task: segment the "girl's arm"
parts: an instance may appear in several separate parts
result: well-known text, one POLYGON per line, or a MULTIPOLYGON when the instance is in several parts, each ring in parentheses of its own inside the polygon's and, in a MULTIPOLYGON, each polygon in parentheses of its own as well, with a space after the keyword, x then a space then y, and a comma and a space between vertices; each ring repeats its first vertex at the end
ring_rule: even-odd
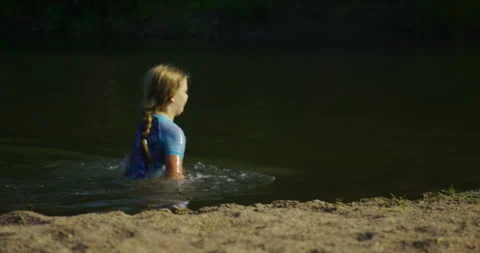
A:
POLYGON ((165 129, 163 133, 165 138, 164 155, 166 170, 166 176, 173 179, 184 179, 183 171, 183 161, 186 141, 185 136, 181 128, 175 125, 171 125, 171 127, 165 129))
POLYGON ((171 155, 166 155, 166 159, 165 163, 166 169, 166 175, 168 178, 175 179, 184 179, 183 170, 183 160, 179 155, 175 155, 169 154, 171 155))

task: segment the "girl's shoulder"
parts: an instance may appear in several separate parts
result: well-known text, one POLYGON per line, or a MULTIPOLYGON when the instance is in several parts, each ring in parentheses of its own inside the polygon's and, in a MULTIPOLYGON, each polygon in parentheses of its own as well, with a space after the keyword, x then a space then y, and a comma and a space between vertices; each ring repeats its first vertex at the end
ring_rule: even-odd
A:
POLYGON ((156 114, 156 117, 158 121, 158 129, 163 132, 167 132, 173 134, 184 134, 183 131, 180 126, 179 126, 172 120, 162 115, 158 116, 156 114))

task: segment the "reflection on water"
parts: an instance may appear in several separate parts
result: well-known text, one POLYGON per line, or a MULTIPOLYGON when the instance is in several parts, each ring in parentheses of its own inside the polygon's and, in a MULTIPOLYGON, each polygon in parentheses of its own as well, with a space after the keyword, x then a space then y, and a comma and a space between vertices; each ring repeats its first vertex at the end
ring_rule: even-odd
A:
MULTIPOLYGON (((192 201, 220 199, 235 195, 240 195, 259 190, 259 187, 272 183, 275 178, 267 175, 238 168, 219 168, 214 165, 198 162, 191 165, 185 164, 186 181, 172 181, 163 179, 149 180, 129 180, 122 177, 123 171, 123 164, 122 159, 113 159, 102 157, 78 160, 68 156, 69 152, 61 150, 55 158, 53 149, 44 149, 25 146, 15 146, 9 153, 7 147, 3 146, 1 161, 16 170, 22 170, 26 173, 36 171, 41 176, 14 173, 7 177, 8 171, 0 181, 1 192, 0 199, 3 204, 1 208, 2 212, 19 209, 31 209, 51 213, 75 213, 81 210, 100 211, 118 209, 130 212, 139 211, 148 207, 159 207, 172 203, 183 206, 192 201), (37 160, 35 154, 42 158, 37 160), (38 151, 32 154, 32 150, 38 151)), ((71 152, 78 157, 81 153, 71 152)))

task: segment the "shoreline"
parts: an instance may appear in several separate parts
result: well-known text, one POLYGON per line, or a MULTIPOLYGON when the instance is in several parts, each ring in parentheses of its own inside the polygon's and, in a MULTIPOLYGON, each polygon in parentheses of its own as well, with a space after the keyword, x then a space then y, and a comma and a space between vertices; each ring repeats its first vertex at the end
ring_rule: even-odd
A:
POLYGON ((301 202, 290 200, 279 200, 266 204, 256 204, 245 206, 234 204, 225 204, 201 208, 195 211, 180 208, 148 210, 132 215, 119 211, 114 211, 100 214, 90 213, 73 216, 47 216, 29 211, 15 211, 0 215, 0 252, 359 252, 480 252, 480 190, 458 193, 452 188, 438 193, 425 193, 420 200, 407 200, 393 196, 389 198, 371 198, 349 203, 330 203, 319 200, 301 202))

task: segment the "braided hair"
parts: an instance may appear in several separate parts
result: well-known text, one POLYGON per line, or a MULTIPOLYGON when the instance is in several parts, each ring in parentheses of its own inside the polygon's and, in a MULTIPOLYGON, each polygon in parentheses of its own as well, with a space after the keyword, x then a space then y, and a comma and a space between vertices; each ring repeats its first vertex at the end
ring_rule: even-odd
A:
POLYGON ((153 66, 145 75, 143 86, 144 92, 144 99, 142 108, 143 114, 144 128, 142 134, 142 147, 145 159, 150 164, 152 161, 152 156, 149 149, 147 139, 150 133, 150 130, 152 126, 153 113, 165 111, 171 99, 179 89, 183 80, 188 79, 188 75, 178 68, 168 65, 162 65, 153 66))

